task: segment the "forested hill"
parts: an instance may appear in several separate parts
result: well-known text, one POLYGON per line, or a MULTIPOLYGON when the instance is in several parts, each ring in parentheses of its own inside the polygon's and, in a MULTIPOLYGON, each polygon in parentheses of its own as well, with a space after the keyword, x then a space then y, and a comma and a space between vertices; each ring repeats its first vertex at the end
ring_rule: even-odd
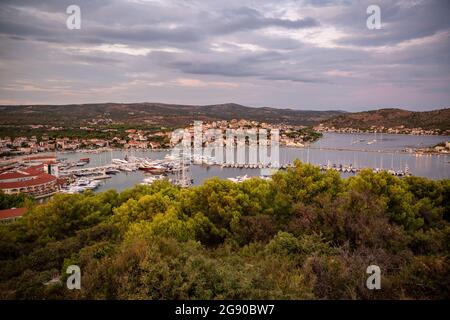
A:
MULTIPOLYGON (((367 169, 348 179, 342 179, 336 171, 320 172, 320 168, 296 162, 294 168, 275 174, 271 181, 255 178, 239 183, 213 178, 200 186, 184 189, 162 180, 148 186, 138 185, 119 194, 113 190, 101 193, 59 194, 43 205, 29 203, 27 213, 17 221, 0 225, 0 299, 266 299, 450 299, 450 180, 430 180, 418 177, 397 178, 385 172, 377 174, 367 169), (376 264, 382 271, 382 290, 367 290, 367 267, 376 264), (76 264, 82 271, 81 290, 67 290, 67 268, 76 264)), ((0 193, 0 205, 21 201, 0 193)))
POLYGON ((415 112, 399 109, 394 109, 382 109, 363 112, 352 113, 348 113, 337 116, 323 122, 323 124, 329 127, 342 128, 369 129, 372 126, 382 126, 391 128, 404 125, 407 128, 438 129, 443 130, 450 130, 450 108, 423 112, 415 112))
POLYGON ((87 123, 89 120, 102 118, 111 119, 116 123, 137 124, 151 124, 168 126, 173 125, 184 125, 190 123, 194 120, 221 120, 244 119, 270 123, 284 123, 296 125, 312 125, 344 113, 343 111, 315 111, 269 108, 253 108, 231 103, 215 105, 198 106, 194 105, 184 105, 153 103, 133 103, 127 104, 111 103, 103 104, 52 105, 0 106, 0 124, 19 125, 45 124, 58 125, 70 124, 70 125, 87 123))

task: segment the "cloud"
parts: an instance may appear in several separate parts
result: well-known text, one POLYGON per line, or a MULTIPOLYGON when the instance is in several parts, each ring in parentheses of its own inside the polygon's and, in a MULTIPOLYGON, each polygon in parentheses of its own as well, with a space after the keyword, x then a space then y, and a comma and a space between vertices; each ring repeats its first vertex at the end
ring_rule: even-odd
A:
POLYGON ((357 5, 353 6, 335 17, 333 21, 345 29, 354 30, 354 33, 349 33, 338 41, 341 44, 347 45, 377 47, 378 46, 395 46, 403 42, 435 35, 450 28, 450 21, 447 16, 450 11, 450 2, 437 0, 419 1, 391 1, 383 0, 378 2, 381 12, 382 29, 374 32, 365 28, 366 21, 366 17, 360 14, 372 1, 360 1, 357 5))
POLYGON ((257 29, 272 27, 276 27, 290 29, 298 29, 315 27, 319 25, 318 21, 310 17, 303 19, 297 19, 295 20, 267 17, 257 10, 249 7, 240 7, 230 10, 226 10, 222 16, 220 23, 217 23, 213 28, 216 32, 223 33, 230 33, 238 31, 257 29))
POLYGON ((134 56, 145 56, 153 52, 161 52, 180 53, 184 51, 176 48, 165 47, 167 48, 152 48, 132 47, 127 45, 121 44, 103 44, 98 46, 88 47, 68 47, 69 50, 73 50, 78 51, 84 53, 88 53, 97 51, 98 52, 103 52, 108 54, 112 53, 116 53, 129 55, 134 56))
POLYGON ((106 101, 138 101, 159 99, 163 102, 204 103, 235 101, 245 104, 332 109, 336 107, 351 110, 366 108, 377 99, 386 107, 402 105, 412 109, 446 107, 450 98, 449 69, 450 35, 449 2, 437 0, 422 1, 380 0, 376 3, 381 7, 382 30, 366 29, 367 7, 372 0, 277 0, 261 1, 239 0, 171 0, 159 1, 137 0, 77 0, 82 12, 82 30, 67 30, 65 8, 74 1, 64 0, 3 0, 0 9, 0 97, 4 101, 47 103, 68 103, 106 101), (389 87, 400 90, 398 95, 389 94, 382 99, 371 94, 378 94, 389 87), (48 79, 64 82, 62 87, 48 79))
POLYGON ((181 86, 188 87, 193 87, 200 88, 207 87, 228 88, 234 88, 238 87, 238 84, 234 83, 226 82, 209 82, 196 79, 181 78, 175 80, 174 83, 181 86))

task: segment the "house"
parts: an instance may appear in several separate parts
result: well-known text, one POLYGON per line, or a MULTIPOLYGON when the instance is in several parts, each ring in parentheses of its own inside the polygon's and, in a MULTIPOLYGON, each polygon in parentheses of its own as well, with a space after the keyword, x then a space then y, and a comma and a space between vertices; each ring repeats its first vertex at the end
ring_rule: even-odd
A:
POLYGON ((0 210, 0 223, 6 223, 11 222, 22 217, 27 211, 27 208, 23 208, 25 207, 21 208, 12 208, 8 209, 0 210))

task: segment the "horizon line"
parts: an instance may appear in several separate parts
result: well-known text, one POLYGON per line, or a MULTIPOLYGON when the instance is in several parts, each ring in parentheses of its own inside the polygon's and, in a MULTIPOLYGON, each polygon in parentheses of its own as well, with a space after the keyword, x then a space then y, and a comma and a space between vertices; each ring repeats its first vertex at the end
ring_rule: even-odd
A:
POLYGON ((303 108, 295 109, 291 107, 259 106, 251 106, 233 102, 228 102, 212 104, 183 104, 177 103, 155 102, 143 101, 145 102, 103 102, 81 103, 52 104, 38 103, 16 104, 0 104, 0 107, 21 107, 34 106, 38 107, 43 106, 59 107, 72 106, 76 105, 80 106, 118 104, 128 105, 145 104, 155 104, 171 106, 196 107, 207 107, 227 105, 234 105, 247 108, 258 109, 273 109, 297 111, 329 112, 337 112, 354 113, 375 111, 384 110, 399 110, 413 112, 429 112, 449 109, 450 107, 433 107, 433 109, 427 110, 422 110, 418 111, 407 109, 403 107, 376 107, 362 108, 362 110, 356 111, 349 111, 340 108, 332 109, 334 108, 320 109, 303 108))

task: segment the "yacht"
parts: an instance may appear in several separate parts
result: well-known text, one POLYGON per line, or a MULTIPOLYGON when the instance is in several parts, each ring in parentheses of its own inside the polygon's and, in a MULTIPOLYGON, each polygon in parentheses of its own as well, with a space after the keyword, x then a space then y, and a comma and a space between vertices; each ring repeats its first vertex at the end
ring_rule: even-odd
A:
POLYGON ((229 178, 227 179, 235 183, 239 183, 247 180, 251 178, 247 176, 247 174, 243 176, 237 176, 234 178, 229 178))
POLYGON ((78 180, 77 179, 76 186, 85 186, 89 185, 90 181, 87 179, 82 178, 78 180))
POLYGON ((100 184, 99 181, 93 180, 89 182, 90 183, 83 188, 85 188, 89 190, 93 190, 97 188, 99 185, 100 184))
POLYGON ((129 162, 125 160, 119 159, 112 159, 112 163, 115 164, 119 164, 120 166, 120 164, 124 165, 129 164, 129 162))
POLYGON ((97 180, 108 179, 112 177, 110 176, 105 173, 103 174, 101 174, 89 177, 93 180, 97 180))
POLYGON ((112 169, 108 169, 104 172, 107 174, 115 174, 120 173, 120 170, 115 169, 111 168, 112 169))
POLYGON ((166 167, 159 165, 153 165, 149 166, 140 166, 139 169, 140 170, 150 173, 155 174, 160 174, 166 172, 166 167))
POLYGON ((165 179, 166 178, 162 175, 155 175, 157 176, 152 176, 144 178, 142 183, 140 184, 143 185, 150 185, 154 182, 156 181, 165 179))
POLYGON ((118 168, 123 171, 131 172, 133 171, 131 167, 130 169, 130 167, 125 165, 122 165, 118 168))

